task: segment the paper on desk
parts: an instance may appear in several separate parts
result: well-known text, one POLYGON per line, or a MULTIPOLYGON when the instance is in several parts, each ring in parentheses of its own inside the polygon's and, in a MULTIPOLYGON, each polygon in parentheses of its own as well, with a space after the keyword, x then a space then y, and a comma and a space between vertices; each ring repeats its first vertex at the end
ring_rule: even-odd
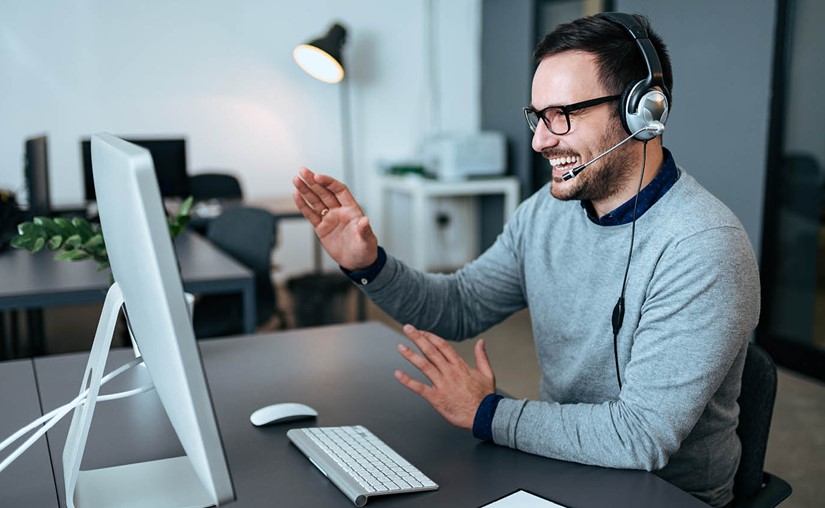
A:
POLYGON ((519 490, 509 495, 484 506, 482 508, 568 508, 556 503, 523 490, 519 490))

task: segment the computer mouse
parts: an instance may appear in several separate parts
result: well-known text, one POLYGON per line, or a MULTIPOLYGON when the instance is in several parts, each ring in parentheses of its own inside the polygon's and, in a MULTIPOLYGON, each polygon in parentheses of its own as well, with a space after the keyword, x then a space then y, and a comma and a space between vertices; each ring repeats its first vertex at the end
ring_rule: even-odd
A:
POLYGON ((250 417, 251 424, 257 426, 280 423, 302 419, 317 417, 318 413, 316 410, 304 404, 298 403, 289 402, 285 403, 278 403, 263 407, 253 412, 250 417))

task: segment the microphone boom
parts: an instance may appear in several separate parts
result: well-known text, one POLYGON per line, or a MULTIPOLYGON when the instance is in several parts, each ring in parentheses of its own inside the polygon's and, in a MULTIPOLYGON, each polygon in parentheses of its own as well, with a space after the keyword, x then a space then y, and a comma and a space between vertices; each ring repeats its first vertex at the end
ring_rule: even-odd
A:
POLYGON ((654 121, 633 133, 609 149, 585 164, 580 165, 572 169, 563 175, 562 178, 565 181, 569 180, 578 175, 582 171, 589 166, 616 149, 643 131, 652 131, 656 136, 660 136, 664 130, 664 124, 658 121, 654 121))

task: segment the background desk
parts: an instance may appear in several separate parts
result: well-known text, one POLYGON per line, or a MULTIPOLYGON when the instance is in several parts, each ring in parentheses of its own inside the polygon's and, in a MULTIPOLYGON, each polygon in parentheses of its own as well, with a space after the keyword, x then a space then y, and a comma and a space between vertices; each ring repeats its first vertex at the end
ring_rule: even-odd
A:
MULTIPOLYGON (((103 301, 106 290, 109 286, 108 271, 98 272, 93 261, 71 262, 53 260, 55 252, 41 252, 33 255, 26 251, 16 249, 0 255, 0 312, 17 309, 39 309, 52 306, 69 305, 103 301)), ((256 318, 254 277, 250 270, 234 260, 199 235, 185 231, 175 239, 175 247, 185 290, 195 294, 239 292, 243 294, 244 328, 246 333, 254 333, 256 318)), ((33 342, 43 342, 36 335, 33 342)))
MULTIPOLYGON (((292 506, 353 506, 287 439, 286 430, 291 427, 363 424, 442 486, 439 491, 372 499, 367 506, 478 506, 523 487, 570 506, 657 507, 700 507, 706 505, 650 473, 605 469, 542 458, 475 440, 469 432, 448 425, 427 403, 395 381, 393 371, 398 368, 412 371, 395 347, 406 338, 381 324, 366 323, 199 342, 200 348, 237 496, 233 507, 292 506), (252 411, 264 405, 286 401, 305 402, 319 411, 318 421, 308 420, 256 429, 248 421, 252 411)), ((149 393, 124 401, 101 404, 96 411, 84 460, 84 469, 131 461, 165 457, 181 453, 154 394, 149 393)), ((43 407, 49 409, 77 394, 87 355, 75 354, 34 359, 43 407)), ((62 478, 61 455, 69 420, 48 433, 55 478, 62 478)), ((110 368, 125 362, 131 353, 122 349, 112 353, 110 368)), ((105 391, 121 389, 138 381, 138 370, 105 391)), ((0 489, 0 505, 6 506, 9 493, 0 489)), ((56 482, 62 500, 63 482, 56 482)))

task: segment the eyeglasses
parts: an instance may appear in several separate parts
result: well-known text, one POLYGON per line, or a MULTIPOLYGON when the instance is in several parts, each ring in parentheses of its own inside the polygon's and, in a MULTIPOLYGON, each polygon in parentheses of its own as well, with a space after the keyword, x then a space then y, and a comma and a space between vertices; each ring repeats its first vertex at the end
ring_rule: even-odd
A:
POLYGON ((532 132, 535 132, 539 119, 543 120, 546 127, 555 135, 563 135, 568 133, 571 128, 569 113, 591 107, 619 99, 621 95, 612 95, 563 106, 550 106, 539 111, 531 107, 526 107, 523 109, 525 118, 532 132))

